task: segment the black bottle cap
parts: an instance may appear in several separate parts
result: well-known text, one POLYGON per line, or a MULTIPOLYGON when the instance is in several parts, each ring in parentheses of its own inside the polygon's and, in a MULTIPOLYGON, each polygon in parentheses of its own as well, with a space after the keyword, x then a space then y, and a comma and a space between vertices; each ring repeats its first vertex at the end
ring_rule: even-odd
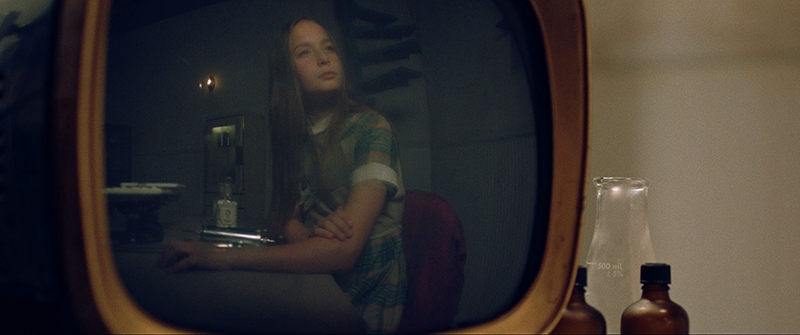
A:
POLYGON ((583 266, 579 266, 578 269, 576 279, 575 286, 585 287, 587 284, 587 269, 583 266))
POLYGON ((646 263, 641 266, 640 279, 641 284, 671 284, 671 276, 670 265, 663 263, 646 263))

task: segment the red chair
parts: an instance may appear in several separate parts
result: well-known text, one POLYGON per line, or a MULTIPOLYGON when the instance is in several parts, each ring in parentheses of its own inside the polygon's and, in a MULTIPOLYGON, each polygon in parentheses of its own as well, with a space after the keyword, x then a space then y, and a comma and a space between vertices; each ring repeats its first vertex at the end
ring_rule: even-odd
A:
POLYGON ((402 238, 407 267, 408 291, 403 313, 397 332, 402 334, 431 332, 451 329, 457 311, 462 291, 466 258, 466 250, 462 224, 445 199, 432 193, 416 190, 408 190, 406 194, 403 218, 402 238))

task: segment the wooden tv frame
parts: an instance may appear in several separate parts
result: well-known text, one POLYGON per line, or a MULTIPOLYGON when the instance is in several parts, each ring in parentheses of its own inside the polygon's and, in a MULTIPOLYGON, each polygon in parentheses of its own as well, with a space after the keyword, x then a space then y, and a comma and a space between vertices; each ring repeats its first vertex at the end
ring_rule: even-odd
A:
MULTIPOLYGON (((104 101, 106 58, 111 1, 95 0, 65 0, 61 4, 57 38, 53 109, 53 144, 57 174, 55 178, 58 223, 61 231, 61 246, 71 307, 83 332, 140 333, 192 333, 189 329, 180 328, 158 320, 140 308, 127 292, 116 272, 109 238, 107 205, 105 195, 104 126, 104 101)), ((577 269, 577 256, 580 239, 588 150, 589 99, 586 21, 583 2, 579 0, 529 0, 541 26, 546 56, 552 107, 553 154, 551 203, 544 255, 536 278, 519 303, 502 315, 488 322, 455 330, 460 333, 548 333, 555 326, 568 300, 577 269)))

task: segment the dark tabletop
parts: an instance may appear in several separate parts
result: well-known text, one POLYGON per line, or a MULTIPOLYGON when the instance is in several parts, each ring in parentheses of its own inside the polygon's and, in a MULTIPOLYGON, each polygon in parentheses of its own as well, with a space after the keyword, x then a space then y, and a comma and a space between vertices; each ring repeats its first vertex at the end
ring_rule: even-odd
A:
POLYGON ((363 321, 330 274, 307 275, 240 271, 216 272, 208 271, 193 271, 175 274, 167 274, 156 265, 161 250, 168 241, 179 239, 199 239, 199 234, 191 230, 199 227, 192 218, 165 223, 164 241, 152 243, 134 243, 115 246, 115 258, 120 276, 132 296, 142 307, 156 318, 176 326, 202 331, 233 333, 239 332, 254 333, 361 333, 365 327, 363 321))

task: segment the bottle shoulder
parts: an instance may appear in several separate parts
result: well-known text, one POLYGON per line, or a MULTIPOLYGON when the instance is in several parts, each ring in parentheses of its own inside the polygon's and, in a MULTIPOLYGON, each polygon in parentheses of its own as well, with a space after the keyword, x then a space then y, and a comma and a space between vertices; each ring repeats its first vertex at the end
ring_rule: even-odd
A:
POLYGON ((606 323, 604 318, 599 311, 588 305, 582 305, 580 306, 570 306, 564 311, 560 320, 555 329, 553 329, 552 334, 606 334, 606 323))
POLYGON ((689 321, 687 312, 682 306, 668 299, 652 300, 643 298, 635 302, 626 308, 622 314, 621 321, 621 333, 626 334, 665 333, 673 333, 684 334, 688 333, 689 321))
POLYGON ((657 311, 664 312, 678 312, 682 314, 686 314, 685 309, 677 303, 669 299, 651 299, 643 298, 628 306, 623 313, 636 313, 657 311))
POLYGON ((605 319, 600 311, 590 305, 586 304, 582 299, 573 299, 566 305, 566 307, 559 322, 552 332, 554 334, 606 334, 606 323, 605 319))

